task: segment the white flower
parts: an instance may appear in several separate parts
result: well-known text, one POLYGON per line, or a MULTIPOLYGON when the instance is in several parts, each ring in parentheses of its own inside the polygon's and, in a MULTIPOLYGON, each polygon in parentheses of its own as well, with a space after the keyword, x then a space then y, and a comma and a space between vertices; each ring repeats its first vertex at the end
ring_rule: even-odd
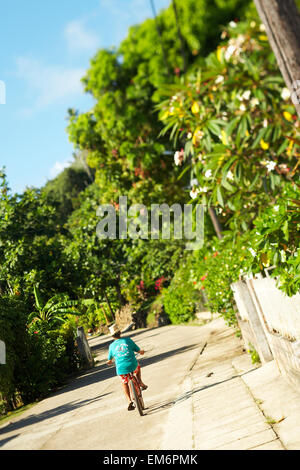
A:
POLYGON ((199 187, 199 191, 202 192, 206 193, 208 191, 208 187, 204 186, 206 187, 200 188, 199 187))
POLYGON ((248 90, 246 91, 242 94, 242 98, 245 100, 249 100, 251 93, 251 92, 252 91, 248 90))
POLYGON ((224 77, 225 76, 219 75, 215 81, 216 84, 222 83, 224 81, 224 77))
POLYGON ((276 162, 272 161, 268 161, 267 160, 266 165, 268 172, 273 171, 276 166, 276 162))
POLYGON ((190 197, 193 199, 195 199, 197 196, 199 192, 199 190, 197 187, 196 189, 192 189, 190 192, 190 197))
POLYGON ((241 103, 243 104, 241 104, 239 109, 242 111, 246 111, 246 107, 245 104, 241 103))
POLYGON ((250 103, 251 107, 255 107, 255 106, 259 105, 259 100, 256 98, 252 98, 250 101, 250 103))
POLYGON ((176 151, 174 155, 174 161, 176 166, 178 166, 182 164, 184 156, 184 152, 183 149, 180 151, 176 151))
POLYGON ((234 178, 234 177, 233 173, 229 170, 227 174, 227 178, 231 180, 235 179, 234 178))
POLYGON ((268 125, 268 120, 266 119, 264 119, 263 123, 263 127, 265 127, 265 129, 268 125))
POLYGON ((265 24, 260 24, 260 27, 259 28, 261 32, 267 31, 266 30, 266 29, 264 25, 265 24))
POLYGON ((281 95, 282 99, 286 100, 285 101, 289 99, 290 97, 290 92, 288 88, 284 87, 282 90, 281 95))
POLYGON ((256 256, 256 252, 251 248, 249 248, 249 250, 253 257, 254 256, 255 257, 256 256))
POLYGON ((180 155, 178 150, 176 153, 175 151, 174 157, 175 165, 177 166, 181 164, 181 160, 180 155))
POLYGON ((190 139, 192 138, 192 134, 190 131, 187 135, 187 138, 190 139))
POLYGON ((212 175, 212 170, 208 169, 210 170, 208 170, 205 172, 205 176, 206 178, 210 178, 212 175))
POLYGON ((277 213, 279 210, 279 205, 275 206, 274 205, 274 209, 277 213))
POLYGON ((224 57, 227 62, 234 53, 236 49, 236 46, 232 45, 229 45, 224 54, 224 57))
POLYGON ((256 22, 255 21, 251 21, 250 26, 251 28, 255 28, 256 24, 256 22))
POLYGON ((234 28, 238 25, 233 21, 232 20, 229 24, 229 26, 232 28, 234 28))

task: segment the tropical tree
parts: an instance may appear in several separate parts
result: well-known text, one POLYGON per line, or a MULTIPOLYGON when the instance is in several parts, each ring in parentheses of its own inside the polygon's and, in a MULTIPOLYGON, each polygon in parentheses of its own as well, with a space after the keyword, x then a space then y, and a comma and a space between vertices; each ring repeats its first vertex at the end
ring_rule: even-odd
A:
POLYGON ((227 38, 216 51, 208 56, 203 67, 196 68, 179 83, 165 88, 158 93, 161 97, 169 95, 158 107, 161 119, 166 124, 162 133, 170 133, 175 149, 174 159, 175 165, 182 168, 183 173, 189 171, 194 182, 189 196, 200 204, 217 206, 222 223, 237 233, 243 233, 253 227, 253 222, 263 208, 279 199, 283 187, 286 183, 295 179, 299 156, 299 122, 290 98, 290 93, 285 87, 264 33, 264 28, 258 23, 253 21, 249 23, 231 23, 224 31, 223 38, 227 38))
POLYGON ((28 324, 35 323, 40 324, 41 326, 45 325, 49 328, 56 326, 58 322, 64 323, 67 319, 66 315, 73 315, 78 316, 82 315, 82 312, 73 309, 79 305, 78 301, 69 300, 68 295, 58 294, 50 298, 48 301, 44 302, 42 298, 41 292, 37 286, 34 286, 34 293, 36 310, 29 315, 28 320, 28 324))

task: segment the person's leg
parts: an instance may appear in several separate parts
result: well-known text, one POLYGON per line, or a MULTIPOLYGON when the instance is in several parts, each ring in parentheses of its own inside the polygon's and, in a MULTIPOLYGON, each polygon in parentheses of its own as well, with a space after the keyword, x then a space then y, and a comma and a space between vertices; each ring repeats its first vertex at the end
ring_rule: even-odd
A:
POLYGON ((146 386, 142 381, 141 374, 141 368, 139 365, 137 372, 136 370, 136 375, 140 385, 143 388, 147 388, 147 384, 146 386))
POLYGON ((128 383, 123 383, 123 390, 129 404, 130 403, 132 402, 130 394, 130 392, 129 388, 128 383))
POLYGON ((120 377, 122 381, 123 389, 125 395, 128 402, 128 410, 134 410, 135 408, 133 403, 131 399, 129 387, 128 382, 128 378, 127 380, 126 376, 122 376, 120 377))

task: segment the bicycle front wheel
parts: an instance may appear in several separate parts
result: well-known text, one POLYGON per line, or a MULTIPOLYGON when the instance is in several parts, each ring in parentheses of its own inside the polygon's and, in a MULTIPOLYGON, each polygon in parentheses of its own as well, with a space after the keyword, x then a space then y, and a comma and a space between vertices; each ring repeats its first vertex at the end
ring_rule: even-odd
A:
POLYGON ((143 410, 142 405, 140 401, 138 389, 137 390, 138 385, 136 384, 134 379, 133 379, 131 380, 130 380, 129 384, 131 395, 135 403, 137 408, 140 415, 141 416, 143 416, 143 410))

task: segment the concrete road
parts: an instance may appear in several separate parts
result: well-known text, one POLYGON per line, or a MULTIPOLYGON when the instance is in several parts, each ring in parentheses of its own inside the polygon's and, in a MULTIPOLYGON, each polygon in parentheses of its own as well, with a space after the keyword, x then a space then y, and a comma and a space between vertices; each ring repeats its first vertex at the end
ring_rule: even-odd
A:
MULTIPOLYGON (((137 411, 127 412, 127 403, 122 391, 121 381, 115 374, 115 368, 105 366, 108 347, 111 340, 106 337, 91 339, 90 344, 98 362, 94 368, 73 379, 69 384, 56 393, 40 402, 17 418, 0 428, 0 449, 85 449, 89 450, 106 449, 147 449, 163 449, 164 442, 170 442, 172 431, 172 423, 168 415, 176 403, 187 401, 189 384, 187 377, 206 344, 206 329, 199 326, 167 326, 149 330, 140 330, 124 335, 131 337, 146 352, 141 361, 143 381, 150 387, 143 393, 146 408, 144 417, 140 417, 137 411), (183 393, 187 387, 187 394, 183 393)), ((182 414, 182 425, 187 430, 181 436, 187 440, 184 448, 189 448, 190 444, 189 428, 190 424, 189 408, 185 407, 182 414)))

